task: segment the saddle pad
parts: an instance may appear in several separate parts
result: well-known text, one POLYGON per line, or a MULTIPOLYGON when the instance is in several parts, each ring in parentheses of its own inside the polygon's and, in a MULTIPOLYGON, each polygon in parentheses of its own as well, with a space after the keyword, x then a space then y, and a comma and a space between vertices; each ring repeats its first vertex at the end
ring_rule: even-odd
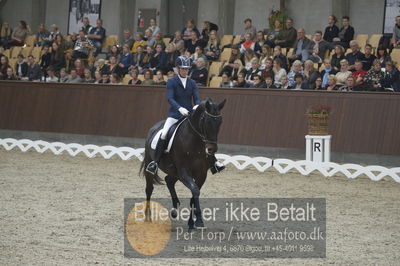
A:
MULTIPOLYGON (((166 150, 167 154, 170 150, 172 146, 175 135, 178 129, 182 123, 183 122, 187 119, 186 118, 177 122, 179 123, 176 127, 173 133, 168 142, 168 145, 166 150)), ((155 150, 158 141, 161 135, 162 129, 160 129, 156 134, 153 139, 151 143, 151 149, 154 150, 155 150)))

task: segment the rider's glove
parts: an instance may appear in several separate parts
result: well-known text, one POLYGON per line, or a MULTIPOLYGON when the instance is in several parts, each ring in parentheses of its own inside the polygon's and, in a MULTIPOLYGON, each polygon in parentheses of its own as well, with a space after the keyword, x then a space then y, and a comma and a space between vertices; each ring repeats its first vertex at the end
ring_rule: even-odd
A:
POLYGON ((182 107, 181 107, 177 110, 184 116, 188 116, 189 114, 189 112, 186 108, 182 107))

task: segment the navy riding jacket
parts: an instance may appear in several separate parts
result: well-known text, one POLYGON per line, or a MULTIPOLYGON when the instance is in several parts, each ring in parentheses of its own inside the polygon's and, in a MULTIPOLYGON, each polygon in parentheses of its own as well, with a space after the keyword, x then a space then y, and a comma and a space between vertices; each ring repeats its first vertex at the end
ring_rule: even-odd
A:
POLYGON ((198 105, 201 101, 198 88, 194 80, 187 78, 186 87, 185 89, 182 83, 178 76, 170 78, 167 83, 167 99, 170 105, 170 108, 168 112, 168 116, 173 118, 178 119, 182 117, 181 113, 177 110, 181 107, 185 107, 188 111, 191 111, 194 105, 198 105))

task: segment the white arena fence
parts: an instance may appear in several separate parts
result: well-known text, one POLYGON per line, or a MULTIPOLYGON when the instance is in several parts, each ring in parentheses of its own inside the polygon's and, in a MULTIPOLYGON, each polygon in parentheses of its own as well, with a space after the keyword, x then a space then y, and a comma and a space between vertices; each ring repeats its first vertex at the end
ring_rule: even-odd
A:
MULTIPOLYGON (((374 181, 378 181, 386 177, 390 177, 395 181, 400 183, 400 167, 394 168, 388 168, 380 166, 363 166, 355 164, 319 163, 303 160, 299 161, 295 161, 287 159, 272 159, 264 157, 252 157, 241 155, 232 156, 224 154, 217 154, 216 157, 226 165, 233 164, 238 170, 243 170, 249 167, 253 167, 262 172, 272 168, 283 174, 293 170, 298 172, 303 175, 307 175, 314 171, 319 171, 324 177, 330 177, 340 173, 351 179, 357 178, 362 175, 365 175, 374 181)), ((61 142, 34 141, 26 139, 19 139, 7 138, 5 139, 0 139, 0 146, 9 151, 18 148, 23 152, 33 149, 40 153, 50 151, 57 155, 67 152, 70 156, 75 156, 82 153, 88 157, 92 158, 99 155, 106 159, 109 159, 114 156, 118 156, 123 160, 128 160, 134 157, 143 162, 143 156, 144 148, 135 149, 130 147, 123 147, 88 145, 83 145, 75 143, 66 144, 61 142)))

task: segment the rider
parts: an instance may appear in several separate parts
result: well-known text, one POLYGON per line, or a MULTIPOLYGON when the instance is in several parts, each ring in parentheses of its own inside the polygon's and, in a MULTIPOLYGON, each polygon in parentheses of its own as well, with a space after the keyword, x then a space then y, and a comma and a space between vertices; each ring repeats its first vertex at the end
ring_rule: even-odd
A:
MULTIPOLYGON (((182 116, 188 116, 191 109, 195 110, 200 103, 199 91, 194 80, 188 78, 188 73, 191 67, 191 59, 186 56, 179 56, 175 62, 179 75, 176 77, 169 79, 167 83, 167 97, 170 107, 168 114, 168 118, 166 120, 160 137, 157 144, 153 161, 148 164, 146 171, 154 175, 156 174, 158 168, 158 164, 163 153, 167 146, 167 134, 171 126, 177 122, 182 116), (192 101, 196 104, 193 106, 192 101)), ((210 169, 213 174, 222 171, 225 167, 222 163, 218 162, 215 157, 210 160, 211 165, 210 169)))

